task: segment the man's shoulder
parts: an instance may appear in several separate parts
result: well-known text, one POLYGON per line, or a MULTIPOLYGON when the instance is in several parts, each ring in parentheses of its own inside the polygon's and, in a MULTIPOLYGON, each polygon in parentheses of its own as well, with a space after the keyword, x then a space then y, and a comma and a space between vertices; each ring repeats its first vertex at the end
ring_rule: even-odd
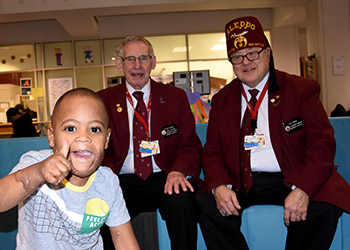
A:
POLYGON ((319 84, 316 80, 303 77, 298 75, 292 74, 287 73, 287 72, 276 70, 276 79, 279 86, 283 88, 296 88, 302 90, 302 89, 315 88, 319 88, 319 84))
POLYGON ((109 87, 108 87, 97 92, 97 94, 101 96, 103 98, 107 98, 113 96, 114 96, 119 93, 123 93, 123 90, 126 88, 124 83, 109 87))
POLYGON ((223 99, 224 97, 229 95, 229 96, 237 92, 240 92, 241 90, 240 83, 241 83, 239 79, 237 78, 236 78, 231 81, 231 82, 226 85, 216 93, 213 97, 214 98, 215 96, 215 99, 223 99))

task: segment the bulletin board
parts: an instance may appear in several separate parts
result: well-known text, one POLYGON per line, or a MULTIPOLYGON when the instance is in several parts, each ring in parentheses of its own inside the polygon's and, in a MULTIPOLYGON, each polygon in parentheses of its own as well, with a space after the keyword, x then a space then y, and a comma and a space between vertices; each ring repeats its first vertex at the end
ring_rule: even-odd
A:
POLYGON ((51 116, 55 105, 57 101, 64 93, 73 88, 73 83, 72 78, 50 78, 52 79, 48 79, 48 86, 49 100, 50 110, 50 114, 51 116))

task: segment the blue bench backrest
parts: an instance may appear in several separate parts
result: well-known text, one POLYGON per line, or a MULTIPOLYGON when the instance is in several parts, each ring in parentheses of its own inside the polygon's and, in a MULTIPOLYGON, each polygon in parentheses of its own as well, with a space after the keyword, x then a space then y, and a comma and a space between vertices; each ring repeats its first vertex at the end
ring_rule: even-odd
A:
MULTIPOLYGON (((31 150, 38 150, 51 148, 49 146, 47 137, 32 137, 30 138, 22 138, 4 139, 0 139, 0 178, 7 175, 18 162, 21 156, 25 153, 31 150)), ((0 213, 0 250, 14 250, 16 247, 16 240, 15 240, 17 232, 17 207, 16 207, 4 213, 0 213)))

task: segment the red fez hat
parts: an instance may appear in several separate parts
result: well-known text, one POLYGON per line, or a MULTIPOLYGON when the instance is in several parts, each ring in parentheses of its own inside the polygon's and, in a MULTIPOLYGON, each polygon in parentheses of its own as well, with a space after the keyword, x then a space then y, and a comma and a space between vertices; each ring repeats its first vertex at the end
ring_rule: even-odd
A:
POLYGON ((247 17, 242 17, 234 19, 225 25, 225 29, 228 57, 234 52, 238 51, 238 50, 250 47, 259 47, 264 48, 269 47, 261 25, 257 18, 250 16, 245 16, 247 17))

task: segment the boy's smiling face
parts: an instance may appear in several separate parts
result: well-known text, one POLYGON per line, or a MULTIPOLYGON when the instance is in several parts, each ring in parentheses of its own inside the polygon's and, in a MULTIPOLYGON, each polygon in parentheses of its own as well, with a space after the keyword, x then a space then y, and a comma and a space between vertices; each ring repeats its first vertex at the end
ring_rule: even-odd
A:
POLYGON ((70 148, 67 158, 71 161, 72 165, 70 182, 75 185, 84 185, 90 176, 97 168, 103 159, 104 151, 108 146, 110 131, 108 127, 108 119, 102 102, 96 98, 91 96, 77 95, 73 95, 65 97, 57 108, 54 117, 52 126, 48 131, 48 135, 49 143, 55 152, 61 149, 64 140, 68 140, 70 148))

